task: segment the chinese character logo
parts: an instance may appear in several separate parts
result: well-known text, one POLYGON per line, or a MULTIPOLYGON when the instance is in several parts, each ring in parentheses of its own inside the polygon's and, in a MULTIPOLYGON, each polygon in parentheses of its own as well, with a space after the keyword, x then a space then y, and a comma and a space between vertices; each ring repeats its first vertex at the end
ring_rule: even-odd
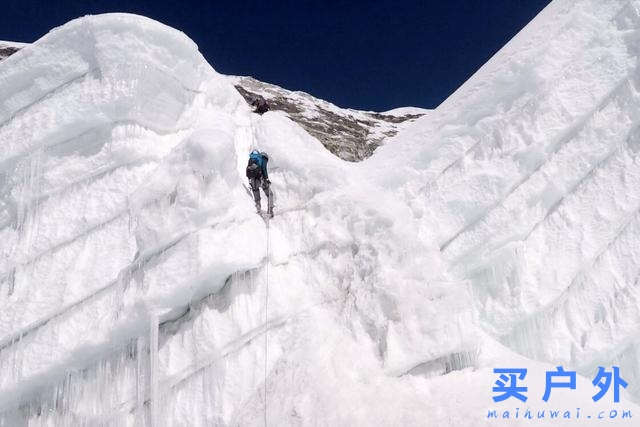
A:
POLYGON ((597 394, 592 397, 593 401, 596 402, 602 398, 610 388, 612 382, 613 380, 614 391, 613 389, 614 397, 614 402, 619 402, 619 387, 627 388, 628 383, 621 378, 619 372, 619 368, 615 366, 612 369, 613 373, 606 371, 603 367, 599 366, 596 376, 592 382, 593 385, 601 389, 597 394))
POLYGON ((546 371, 546 379, 545 392, 542 398, 545 402, 548 401, 551 389, 554 388, 563 388, 576 389, 576 371, 564 371, 563 366, 558 366, 555 371, 546 371), (554 381, 554 378, 567 378, 567 381, 554 381))
POLYGON ((527 372, 527 368, 521 369, 516 368, 506 369, 497 368, 493 370, 493 372, 500 375, 493 388, 493 392, 502 394, 493 397, 494 402, 498 402, 503 401, 510 397, 514 397, 526 403, 527 397, 522 393, 527 392, 528 388, 524 386, 517 386, 517 380, 523 380, 527 372))

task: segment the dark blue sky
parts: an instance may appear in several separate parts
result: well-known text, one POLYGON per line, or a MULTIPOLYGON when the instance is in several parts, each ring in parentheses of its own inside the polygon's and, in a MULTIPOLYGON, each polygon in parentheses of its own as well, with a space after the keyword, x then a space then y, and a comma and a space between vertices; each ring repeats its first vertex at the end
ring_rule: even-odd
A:
POLYGON ((401 106, 435 107, 457 88, 541 10, 550 0, 444 0, 417 2, 374 1, 370 2, 240 1, 184 1, 134 0, 126 1, 86 0, 82 1, 4 0, 0 17, 0 40, 34 41, 50 29, 78 16, 108 12, 130 12, 145 15, 181 30, 195 41, 204 55, 217 71, 227 74, 248 75, 294 90, 302 90, 345 107, 382 111, 401 106))

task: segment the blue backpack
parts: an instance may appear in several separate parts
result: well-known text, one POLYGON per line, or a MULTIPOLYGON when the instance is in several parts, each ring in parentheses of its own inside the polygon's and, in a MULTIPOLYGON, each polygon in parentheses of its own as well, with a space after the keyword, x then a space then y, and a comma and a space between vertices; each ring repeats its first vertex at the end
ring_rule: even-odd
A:
POLYGON ((246 170, 246 174, 247 178, 252 179, 261 178, 264 174, 266 178, 266 164, 269 158, 265 155, 256 151, 254 151, 250 154, 248 164, 246 170))

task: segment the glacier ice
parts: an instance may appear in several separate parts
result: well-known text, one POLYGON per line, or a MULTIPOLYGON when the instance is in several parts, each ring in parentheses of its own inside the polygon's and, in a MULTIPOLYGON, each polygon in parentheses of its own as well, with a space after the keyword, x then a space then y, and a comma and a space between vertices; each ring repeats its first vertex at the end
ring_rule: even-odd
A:
POLYGON ((546 369, 557 364, 579 371, 582 388, 564 400, 573 407, 590 403, 590 378, 598 365, 619 365, 630 384, 624 405, 635 410, 640 395, 638 275, 640 162, 638 158, 640 111, 637 68, 640 1, 556 0, 436 110, 403 127, 363 162, 347 163, 327 151, 322 144, 280 111, 254 116, 228 77, 216 73, 186 35, 147 18, 124 14, 87 16, 68 23, 0 62, 0 425, 483 425, 491 401, 492 367, 523 365, 531 369, 531 390, 539 390, 546 369), (246 155, 254 146, 269 152, 277 215, 265 228, 242 184, 246 155))

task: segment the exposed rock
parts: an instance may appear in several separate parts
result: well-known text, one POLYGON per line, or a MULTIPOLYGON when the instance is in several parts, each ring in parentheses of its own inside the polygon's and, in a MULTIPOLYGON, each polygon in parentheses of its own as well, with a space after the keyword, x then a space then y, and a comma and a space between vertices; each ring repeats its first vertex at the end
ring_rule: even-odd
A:
POLYGON ((323 101, 303 92, 286 90, 278 86, 262 82, 250 77, 232 77, 235 87, 250 104, 256 96, 263 96, 269 104, 270 111, 283 111, 295 122, 316 138, 330 151, 342 159, 349 161, 359 161, 369 157, 385 138, 395 135, 401 127, 424 115, 428 110, 413 109, 414 113, 401 114, 369 112, 340 108, 328 102, 323 101))
POLYGON ((10 56, 19 50, 19 48, 17 47, 0 45, 0 60, 2 60, 10 56))

